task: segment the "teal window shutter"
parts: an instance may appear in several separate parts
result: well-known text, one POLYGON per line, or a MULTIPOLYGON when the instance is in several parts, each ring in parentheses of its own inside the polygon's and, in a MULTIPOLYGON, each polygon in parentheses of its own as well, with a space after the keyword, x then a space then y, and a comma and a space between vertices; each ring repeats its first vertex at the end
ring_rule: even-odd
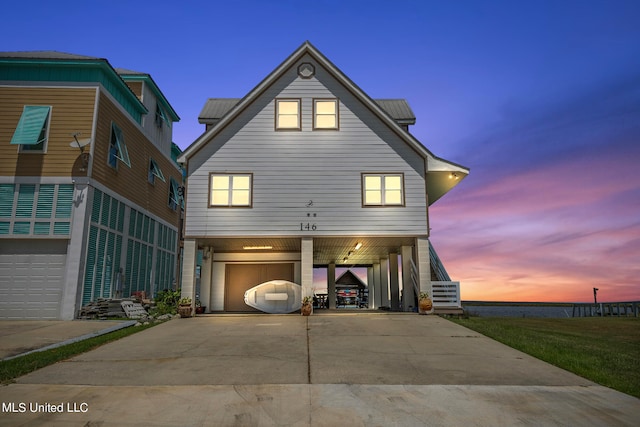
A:
POLYGON ((10 143, 20 145, 27 145, 31 146, 45 143, 46 138, 47 122, 51 108, 47 106, 24 106, 24 109, 10 143))
POLYGON ((125 164, 130 168, 131 168, 130 160, 122 131, 116 124, 112 122, 111 131, 110 149, 109 156, 109 163, 112 167, 116 167, 116 159, 121 161, 125 164))
POLYGON ((49 235, 50 233, 50 223, 48 222, 35 222, 34 225, 34 229, 33 234, 38 235, 49 235))
POLYGON ((16 210, 16 217, 23 218, 31 218, 33 213, 33 209, 35 193, 35 184, 21 184, 19 188, 17 205, 16 210))
POLYGON ((58 190, 56 209, 56 218, 70 218, 71 216, 73 202, 74 186, 73 184, 60 184, 58 190))
POLYGON ((179 204, 179 198, 178 183, 172 178, 170 178, 169 198, 168 205, 172 210, 176 210, 179 204))
POLYGON ((6 218, 10 218, 12 215, 13 206, 14 198, 14 184, 0 184, 0 217, 6 218))
POLYGON ((154 183, 155 178, 153 177, 158 177, 161 181, 166 182, 165 178, 161 170, 158 165, 153 159, 154 158, 150 158, 149 171, 149 181, 150 183, 154 183))
POLYGON ((53 184, 41 184, 38 191, 38 196, 36 212, 36 218, 51 218, 54 197, 55 185, 53 184))

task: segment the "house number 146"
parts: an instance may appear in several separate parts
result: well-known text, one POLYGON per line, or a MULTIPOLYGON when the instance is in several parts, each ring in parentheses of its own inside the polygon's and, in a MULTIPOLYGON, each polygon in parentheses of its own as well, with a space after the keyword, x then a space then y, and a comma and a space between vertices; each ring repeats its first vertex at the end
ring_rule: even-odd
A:
POLYGON ((317 230, 317 226, 316 224, 306 223, 300 223, 300 231, 315 231, 317 230))

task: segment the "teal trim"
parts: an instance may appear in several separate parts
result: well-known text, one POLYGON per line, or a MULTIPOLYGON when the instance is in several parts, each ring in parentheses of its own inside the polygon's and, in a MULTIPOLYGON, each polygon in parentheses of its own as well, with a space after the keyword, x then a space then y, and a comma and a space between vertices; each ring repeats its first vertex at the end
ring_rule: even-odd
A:
POLYGON ((15 186, 12 184, 0 184, 0 217, 5 218, 11 218, 12 216, 14 197, 15 186))
POLYGON ((15 217, 20 218, 31 218, 33 213, 33 208, 35 193, 35 184, 21 184, 19 187, 18 198, 15 217))
POLYGON ((38 191, 38 196, 36 212, 36 218, 51 218, 54 198, 55 188, 55 184, 41 184, 38 191))
POLYGON ((0 235, 7 235, 11 233, 9 233, 10 227, 10 222, 0 222, 0 235))
POLYGON ((12 138, 10 144, 23 145, 34 145, 43 144, 46 139, 47 131, 47 121, 51 108, 48 106, 35 106, 25 105, 24 109, 12 138))
POLYGON ((31 228, 31 222, 14 222, 13 230, 13 234, 23 235, 27 235, 30 234, 31 228))
POLYGON ((163 106, 164 111, 168 112, 172 121, 175 122, 180 121, 180 117, 177 115, 176 111, 172 108, 167 99, 153 80, 149 74, 128 74, 119 76, 125 81, 140 81, 146 83, 154 94, 159 103, 163 106))
POLYGON ((70 233, 70 223, 68 222, 56 222, 54 223, 53 234, 56 235, 67 235, 67 237, 70 233))
POLYGON ((109 158, 109 164, 115 167, 115 158, 121 161, 131 169, 131 164, 124 138, 122 130, 112 121, 111 134, 109 158))
POLYGON ((93 287, 92 289, 96 261, 97 239, 98 228, 91 224, 87 246, 87 253, 84 284, 83 291, 82 305, 88 304, 93 298, 93 287))
POLYGON ((178 184, 171 176, 170 181, 169 196, 168 205, 172 210, 176 210, 179 204, 179 199, 178 184))
MULTIPOLYGON (((100 218, 100 208, 102 201, 103 193, 99 190, 95 189, 94 192, 94 196, 92 206, 91 217, 91 221, 95 223, 98 223, 100 218)), ((105 195, 104 195, 104 197, 109 197, 105 195)))
POLYGON ((158 165, 153 158, 150 158, 149 173, 149 181, 154 184, 154 176, 159 178, 161 181, 166 182, 165 178, 161 170, 158 165))
POLYGON ((100 83, 131 116, 137 122, 141 124, 143 115, 148 113, 148 110, 109 64, 106 60, 101 59, 93 60, 58 60, 11 58, 1 58, 0 63, 0 80, 10 81, 57 82, 100 83))
POLYGON ((50 233, 50 223, 48 222, 35 222, 34 225, 34 235, 49 235, 50 233))
POLYGON ((73 204, 74 186, 73 184, 60 184, 58 190, 57 200, 56 207, 56 218, 70 218, 71 216, 73 204))

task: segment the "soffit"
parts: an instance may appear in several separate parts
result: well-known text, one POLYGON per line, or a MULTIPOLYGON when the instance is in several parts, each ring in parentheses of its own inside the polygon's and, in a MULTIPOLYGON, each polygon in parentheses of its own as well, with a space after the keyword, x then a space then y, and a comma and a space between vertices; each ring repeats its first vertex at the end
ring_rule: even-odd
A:
MULTIPOLYGON (((412 236, 367 236, 365 237, 313 237, 313 244, 314 253, 313 263, 317 265, 327 265, 334 262, 337 266, 370 265, 379 262, 381 258, 388 258, 389 253, 399 253, 402 246, 413 246, 416 238, 412 236), (363 243, 359 250, 354 249, 358 243, 363 243)), ((198 239, 198 247, 211 247, 215 253, 246 253, 261 254, 289 252, 301 252, 301 238, 273 238, 265 237, 261 238, 241 237, 233 238, 198 239), (261 247, 271 246, 273 249, 251 250, 244 250, 244 246, 261 247)))

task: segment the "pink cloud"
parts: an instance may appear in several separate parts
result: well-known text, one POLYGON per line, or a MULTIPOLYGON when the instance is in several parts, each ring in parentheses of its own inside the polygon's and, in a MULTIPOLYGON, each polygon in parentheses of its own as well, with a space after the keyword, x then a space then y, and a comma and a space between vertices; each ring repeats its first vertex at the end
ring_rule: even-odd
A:
POLYGON ((635 174, 639 151, 636 147, 624 151, 604 150, 596 154, 592 152, 532 169, 504 174, 497 171, 495 179, 487 174, 472 185, 473 171, 469 179, 469 188, 465 189, 466 182, 436 204, 431 211, 432 240, 453 280, 460 280, 463 299, 479 300, 562 301, 590 301, 593 287, 598 287, 603 300, 640 300, 640 216, 640 183, 635 174))

